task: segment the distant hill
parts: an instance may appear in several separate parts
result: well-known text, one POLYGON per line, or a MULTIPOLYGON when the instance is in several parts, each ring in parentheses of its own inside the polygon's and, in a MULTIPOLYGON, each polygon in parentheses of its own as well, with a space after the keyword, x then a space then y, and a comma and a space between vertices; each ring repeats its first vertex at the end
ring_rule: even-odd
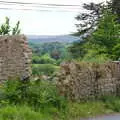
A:
POLYGON ((44 35, 46 36, 41 35, 43 36, 39 35, 29 35, 27 36, 29 41, 29 42, 34 43, 41 43, 54 42, 68 43, 70 43, 76 41, 80 40, 78 39, 80 38, 76 37, 69 35, 62 35, 54 36, 50 36, 44 35))

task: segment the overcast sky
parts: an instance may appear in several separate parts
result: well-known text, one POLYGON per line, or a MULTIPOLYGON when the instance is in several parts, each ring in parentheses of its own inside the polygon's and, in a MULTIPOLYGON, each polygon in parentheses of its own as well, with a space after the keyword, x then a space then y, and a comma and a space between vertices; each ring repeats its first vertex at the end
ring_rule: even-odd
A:
POLYGON ((10 5, 2 5, 4 4, 0 3, 0 8, 10 8, 13 10, 0 10, 0 23, 4 21, 5 16, 7 16, 10 18, 11 22, 12 26, 13 25, 19 20, 20 20, 21 24, 20 26, 22 31, 22 33, 26 34, 43 35, 59 35, 68 34, 73 32, 76 30, 74 25, 76 21, 75 21, 74 17, 80 12, 84 12, 84 11, 81 6, 85 1, 85 3, 94 2, 98 3, 99 2, 106 1, 104 0, 3 0, 11 2, 13 1, 20 2, 27 2, 45 4, 56 4, 77 5, 81 5, 77 7, 62 7, 52 8, 34 7, 30 5, 28 6, 10 5), (31 10, 20 10, 21 9, 33 9, 31 10), (18 9, 20 9, 19 10, 15 10, 18 9), (38 11, 41 10, 43 11, 38 11), (50 11, 45 11, 48 10, 50 11))

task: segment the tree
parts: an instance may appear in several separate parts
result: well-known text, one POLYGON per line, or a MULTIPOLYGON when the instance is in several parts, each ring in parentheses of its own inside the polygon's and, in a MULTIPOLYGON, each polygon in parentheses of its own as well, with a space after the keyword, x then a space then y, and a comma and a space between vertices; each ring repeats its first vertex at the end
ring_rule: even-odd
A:
POLYGON ((52 51, 51 56, 52 58, 56 60, 60 59, 60 52, 56 49, 52 51))
POLYGON ((80 36, 81 34, 83 38, 85 38, 91 34, 95 29, 99 20, 101 17, 101 15, 103 11, 103 7, 102 3, 97 4, 93 3, 89 3, 91 4, 84 4, 83 7, 86 11, 87 9, 87 12, 86 13, 82 13, 78 15, 75 19, 80 23, 78 24, 76 24, 77 30, 78 32, 74 34, 80 36))
POLYGON ((105 11, 105 12, 103 16, 99 22, 99 24, 97 30, 94 32, 92 34, 89 40, 89 44, 90 43, 87 47, 93 50, 97 51, 97 55, 106 54, 107 54, 108 57, 114 60, 118 59, 120 55, 117 51, 119 46, 117 45, 120 44, 120 24, 115 20, 117 19, 116 15, 112 15, 114 14, 109 10, 105 11), (115 53, 115 49, 117 53, 116 55, 115 53), (90 46, 95 46, 91 48, 90 47, 90 46), (99 48, 99 46, 101 47, 103 48, 99 48), (98 47, 95 47, 96 46, 98 47))
POLYGON ((17 22, 14 28, 13 29, 10 25, 10 20, 7 16, 5 19, 5 23, 3 23, 0 27, 0 35, 13 35, 20 34, 20 28, 19 30, 20 21, 17 22))
POLYGON ((114 9, 116 3, 116 5, 119 4, 119 1, 117 0, 113 0, 113 2, 110 2, 106 5, 99 4, 97 5, 93 3, 92 3, 89 5, 84 4, 84 5, 87 10, 91 10, 94 12, 90 12, 86 14, 82 14, 77 16, 77 20, 80 22, 82 22, 77 26, 78 31, 76 35, 81 35, 85 37, 82 37, 82 41, 81 42, 77 44, 73 44, 70 48, 70 51, 73 56, 78 52, 77 57, 82 58, 86 57, 89 58, 95 56, 100 56, 102 55, 111 59, 116 60, 118 59, 120 55, 118 51, 119 50, 120 38, 120 25, 118 21, 118 19, 120 19, 119 15, 118 15, 120 7, 114 9), (118 1, 116 2, 114 1, 118 1))
POLYGON ((78 24, 76 24, 77 30, 79 32, 75 33, 75 35, 80 36, 81 34, 83 38, 89 37, 93 31, 97 28, 98 24, 98 23, 104 12, 105 11, 109 9, 112 9, 113 10, 113 14, 114 14, 118 15, 119 21, 120 23, 120 0, 113 0, 109 2, 107 2, 107 5, 105 5, 102 3, 97 4, 93 3, 87 4, 83 4, 83 8, 88 11, 86 13, 82 13, 76 16, 78 17, 74 18, 80 23, 78 24))
POLYGON ((36 55, 41 57, 42 56, 46 54, 49 54, 51 58, 56 59, 54 60, 59 60, 68 59, 70 57, 68 53, 67 48, 68 45, 66 43, 53 42, 51 43, 34 44, 30 44, 30 45, 32 48, 33 49, 33 53, 37 54, 36 55))
POLYGON ((108 5, 110 9, 112 9, 113 14, 116 14, 118 16, 117 20, 120 24, 120 0, 112 0, 108 2, 108 5))
POLYGON ((119 17, 119 21, 120 19, 120 0, 112 0, 112 6, 114 13, 116 13, 119 17))
POLYGON ((91 35, 91 33, 92 33, 97 29, 98 23, 101 17, 102 17, 103 9, 104 5, 103 7, 102 3, 97 4, 93 3, 89 3, 91 4, 85 4, 84 3, 83 8, 87 10, 89 12, 79 14, 75 19, 80 23, 76 24, 77 30, 77 32, 73 35, 79 36, 81 37, 81 41, 74 43, 73 42, 73 46, 72 44, 68 49, 71 54, 72 57, 75 58, 83 58, 86 53, 86 48, 84 47, 85 45, 88 41, 88 39, 91 35))
POLYGON ((84 41, 76 41, 78 42, 74 42, 70 47, 69 45, 68 50, 70 53, 71 57, 76 59, 77 58, 82 59, 86 53, 87 52, 84 45, 85 45, 86 42, 84 41))

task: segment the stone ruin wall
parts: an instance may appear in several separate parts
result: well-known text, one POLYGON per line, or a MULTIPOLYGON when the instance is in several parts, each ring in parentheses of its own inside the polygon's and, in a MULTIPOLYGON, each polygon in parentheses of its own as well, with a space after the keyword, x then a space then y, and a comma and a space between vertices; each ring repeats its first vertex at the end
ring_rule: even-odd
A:
POLYGON ((30 66, 31 60, 31 52, 32 54, 31 50, 28 45, 27 38, 23 35, 17 35, 13 36, 0 36, 0 82, 8 79, 12 77, 20 77, 22 79, 29 77, 31 74, 31 70, 30 66))
POLYGON ((81 100, 96 99, 102 96, 106 96, 111 95, 120 96, 120 63, 118 62, 112 62, 104 64, 81 63, 69 62, 67 63, 65 63, 61 64, 61 68, 60 72, 57 77, 57 85, 59 89, 61 94, 68 97, 68 98, 72 100, 76 100, 80 101, 81 100))

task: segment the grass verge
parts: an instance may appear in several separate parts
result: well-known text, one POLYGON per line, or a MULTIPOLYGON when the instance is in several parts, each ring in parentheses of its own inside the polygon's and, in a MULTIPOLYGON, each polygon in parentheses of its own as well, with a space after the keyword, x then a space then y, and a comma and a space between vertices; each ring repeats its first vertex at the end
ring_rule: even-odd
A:
POLYGON ((17 80, 8 80, 4 85, 0 86, 0 120, 71 120, 96 116, 106 114, 120 112, 120 97, 110 96, 106 96, 102 97, 99 101, 92 101, 77 103, 79 102, 72 102, 68 100, 64 97, 60 95, 55 85, 50 82, 44 81, 35 81, 23 83, 21 81, 17 80))

